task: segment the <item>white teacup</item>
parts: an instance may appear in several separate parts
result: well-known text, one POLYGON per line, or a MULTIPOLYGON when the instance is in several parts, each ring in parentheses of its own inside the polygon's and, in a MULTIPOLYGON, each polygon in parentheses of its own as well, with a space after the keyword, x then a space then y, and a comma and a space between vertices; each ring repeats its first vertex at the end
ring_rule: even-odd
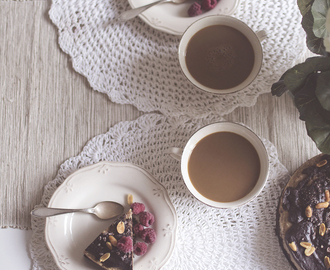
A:
POLYGON ((178 55, 181 68, 184 74, 194 85, 203 90, 215 94, 226 94, 235 92, 243 89, 249 85, 256 77, 261 69, 263 58, 263 52, 262 47, 260 42, 266 37, 266 32, 262 30, 262 31, 255 33, 251 28, 241 21, 235 18, 230 16, 220 15, 211 16, 205 17, 195 22, 191 25, 188 28, 184 33, 181 39, 178 50, 178 55), (187 46, 194 35, 201 30, 209 26, 213 26, 216 25, 221 25, 228 26, 237 30, 243 34, 248 40, 252 46, 254 53, 254 63, 251 72, 245 80, 239 84, 233 87, 226 89, 217 89, 211 88, 202 84, 193 77, 187 68, 186 59, 187 46))
POLYGON ((192 135, 192 136, 188 141, 183 149, 172 147, 167 151, 172 157, 181 162, 181 172, 185 183, 190 192, 200 201, 210 206, 218 208, 236 208, 252 200, 260 193, 264 186, 268 177, 269 169, 269 161, 267 151, 263 143, 255 133, 248 128, 239 124, 231 122, 220 122, 208 125, 202 128, 192 135), (259 157, 260 165, 259 177, 256 181, 256 183, 251 191, 242 197, 236 200, 227 202, 216 201, 208 198, 203 195, 196 189, 191 180, 188 170, 188 164, 192 153, 198 143, 207 136, 214 133, 218 133, 220 132, 230 132, 239 135, 248 141, 253 147, 259 157))

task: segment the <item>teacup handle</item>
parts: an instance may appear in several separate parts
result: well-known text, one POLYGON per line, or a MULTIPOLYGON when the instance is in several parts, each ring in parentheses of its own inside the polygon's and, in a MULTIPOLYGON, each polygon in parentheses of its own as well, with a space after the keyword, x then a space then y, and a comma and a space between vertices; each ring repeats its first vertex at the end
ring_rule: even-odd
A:
POLYGON ((183 151, 181 148, 173 147, 172 147, 168 149, 164 152, 168 154, 173 158, 178 161, 182 160, 181 159, 181 158, 183 151))
POLYGON ((256 32, 256 34, 260 42, 264 40, 267 36, 267 34, 265 30, 261 30, 261 31, 256 32))

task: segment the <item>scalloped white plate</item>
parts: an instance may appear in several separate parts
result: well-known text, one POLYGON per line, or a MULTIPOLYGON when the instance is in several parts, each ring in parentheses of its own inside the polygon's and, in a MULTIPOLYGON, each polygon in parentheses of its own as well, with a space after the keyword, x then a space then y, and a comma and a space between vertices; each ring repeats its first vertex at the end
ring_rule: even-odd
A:
MULTIPOLYGON (((148 173, 142 169, 134 165, 127 163, 108 162, 104 161, 81 169, 69 176, 54 193, 49 203, 48 207, 68 208, 85 208, 94 206, 97 202, 104 201, 117 201, 125 206, 128 211, 127 198, 127 194, 132 194, 135 202, 144 202, 147 210, 153 213, 155 217, 155 223, 151 226, 155 229, 157 236, 156 242, 149 246, 146 255, 139 257, 135 255, 134 262, 134 269, 160 269, 170 257, 174 247, 176 236, 177 218, 175 210, 164 187, 148 173)), ((47 218, 45 230, 46 242, 59 268, 67 270, 90 270, 99 268, 83 256, 83 251, 99 234, 103 230, 108 227, 113 220, 101 220, 93 215, 81 213, 72 213, 47 218)))
MULTIPOLYGON (((234 13, 237 8, 239 4, 240 0, 218 0, 217 6, 213 9, 200 15, 193 17, 189 17, 187 13, 189 8, 195 0, 189 0, 181 4, 167 3, 156 5, 148 9, 138 16, 152 27, 158 30, 171 34, 178 35, 182 35, 185 30, 194 22, 206 16, 215 15, 230 15, 234 13)), ((156 1, 157 0, 128 0, 129 4, 133 8, 139 7, 156 1)))

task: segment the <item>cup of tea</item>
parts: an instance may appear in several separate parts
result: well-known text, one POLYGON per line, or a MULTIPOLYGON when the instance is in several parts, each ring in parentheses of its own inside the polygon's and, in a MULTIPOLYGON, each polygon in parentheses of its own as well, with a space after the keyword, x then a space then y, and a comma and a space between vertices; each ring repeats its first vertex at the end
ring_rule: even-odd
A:
POLYGON ((175 147, 171 147, 167 152, 175 159, 181 161, 181 171, 184 182, 191 193, 200 201, 210 206, 218 208, 236 208, 250 201, 260 193, 264 186, 268 177, 269 169, 269 160, 266 148, 260 138, 250 129, 240 124, 231 122, 219 122, 205 126, 192 135, 183 149, 175 147))
POLYGON ((256 33, 247 25, 243 22, 233 17, 224 15, 213 15, 198 20, 188 27, 181 38, 178 50, 178 55, 181 68, 185 76, 196 86, 201 89, 214 94, 226 94, 235 92, 245 88, 255 79, 261 69, 263 57, 263 50, 260 42, 266 37, 266 32, 262 30, 256 33))

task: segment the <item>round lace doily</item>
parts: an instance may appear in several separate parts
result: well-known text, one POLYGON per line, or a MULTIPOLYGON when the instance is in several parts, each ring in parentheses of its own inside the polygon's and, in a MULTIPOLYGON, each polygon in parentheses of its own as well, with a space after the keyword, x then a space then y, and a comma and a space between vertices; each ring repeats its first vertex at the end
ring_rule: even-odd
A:
POLYGON ((121 104, 131 104, 137 107, 140 111, 147 112, 158 111, 167 116, 186 115, 192 117, 203 117, 212 111, 220 115, 225 115, 239 106, 250 106, 254 105, 258 96, 262 93, 270 92, 271 85, 280 78, 284 71, 293 66, 306 52, 305 37, 301 24, 301 19, 296 0, 246 0, 242 1, 233 16, 248 24, 255 31, 265 30, 269 36, 262 42, 264 53, 264 60, 260 74, 250 86, 234 94, 220 95, 212 95, 198 89, 189 82, 181 71, 177 55, 177 50, 180 37, 164 33, 152 28, 138 18, 122 23, 115 21, 119 13, 130 8, 127 0, 91 0, 87 1, 53 0, 49 14, 52 21, 58 28, 59 38, 59 44, 63 51, 70 55, 75 70, 87 78, 93 89, 107 94, 112 101, 121 104))
MULTIPOLYGON (((134 163, 152 174, 165 187, 176 210, 178 221, 178 229, 176 245, 170 259, 162 269, 208 269, 212 270, 227 269, 290 269, 289 264, 282 252, 275 234, 276 212, 278 201, 281 191, 289 177, 288 171, 278 160, 276 149, 269 141, 263 140, 270 157, 270 172, 268 181, 262 192, 255 200, 235 210, 217 209, 206 206, 192 196, 186 187, 181 176, 180 163, 164 153, 168 148, 174 146, 183 147, 191 135, 202 126, 222 120, 217 117, 212 117, 194 120, 181 118, 178 122, 157 114, 146 114, 134 121, 118 123, 105 134, 97 136, 90 140, 79 155, 71 158, 62 164, 55 179, 45 186, 41 204, 36 207, 46 206, 57 187, 72 173, 82 167, 104 160, 134 163)), ((41 269, 53 270, 58 269, 46 245, 44 233, 45 223, 44 219, 32 218, 32 226, 33 232, 30 247, 34 270, 41 269)))

